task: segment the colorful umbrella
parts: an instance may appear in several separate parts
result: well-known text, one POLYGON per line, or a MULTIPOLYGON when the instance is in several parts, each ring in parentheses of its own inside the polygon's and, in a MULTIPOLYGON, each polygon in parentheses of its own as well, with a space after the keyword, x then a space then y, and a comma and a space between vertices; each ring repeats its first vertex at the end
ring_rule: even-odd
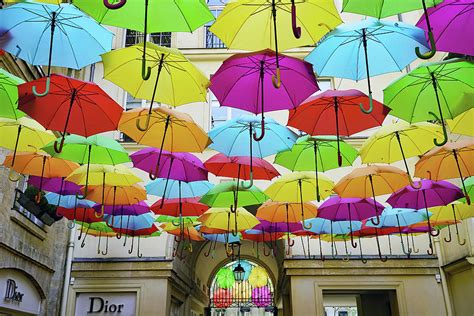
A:
POLYGON ((256 288, 265 286, 268 284, 268 280, 269 278, 267 273, 264 268, 257 266, 255 266, 251 271, 250 275, 248 280, 251 285, 256 288))
POLYGON ((390 109, 377 101, 370 103, 367 96, 358 90, 329 90, 308 99, 299 107, 290 111, 288 125, 299 129, 311 135, 336 135, 338 159, 338 166, 343 166, 343 159, 341 153, 339 136, 349 136, 370 128, 382 125, 383 122, 390 109), (370 111, 365 111, 366 103, 370 104, 370 111))
POLYGON ((67 132, 88 137, 100 133, 117 129, 118 124, 123 108, 109 96, 96 84, 75 79, 61 75, 53 74, 48 79, 43 78, 23 84, 18 87, 19 91, 19 108, 37 121, 46 128, 49 129, 62 132, 62 137, 60 142, 56 141, 54 145, 54 149, 57 153, 61 152, 67 132), (31 92, 32 86, 47 79, 50 82, 49 93, 45 96, 38 96, 31 92))
POLYGON ((451 119, 473 107, 474 97, 474 78, 472 75, 474 71, 474 63, 469 62, 461 59, 452 59, 450 60, 432 63, 423 63, 409 73, 403 76, 384 89, 384 102, 393 109, 390 114, 409 122, 420 122, 433 119, 442 123, 444 137, 442 141, 434 140, 435 145, 440 146, 444 145, 447 141, 447 133, 445 123, 445 117, 451 119), (434 110, 434 104, 437 105, 437 114, 434 110))
POLYGON ((420 180, 421 187, 416 189, 410 186, 407 186, 392 194, 386 201, 393 207, 397 207, 417 209, 425 209, 428 220, 427 221, 429 232, 428 231, 429 239, 429 247, 428 254, 432 255, 433 251, 432 236, 437 236, 440 232, 434 233, 432 227, 429 217, 428 209, 429 207, 446 205, 463 197, 464 196, 461 190, 456 186, 446 181, 420 180))
POLYGON ((398 161, 403 160, 410 183, 414 186, 406 160, 408 158, 422 155, 433 147, 431 143, 426 140, 442 135, 441 128, 437 125, 425 122, 423 123, 409 124, 402 121, 397 122, 397 123, 385 126, 381 128, 367 139, 362 146, 359 151, 363 163, 392 163, 398 161))
POLYGON ((104 78, 116 84, 130 93, 133 97, 150 100, 150 102, 145 127, 137 119, 136 126, 142 132, 147 130, 150 125, 155 100, 173 106, 177 106, 188 103, 195 102, 206 102, 207 90, 210 81, 177 49, 158 46, 151 43, 143 43, 149 47, 147 54, 140 44, 131 47, 115 50, 102 56, 104 64, 104 78), (135 70, 140 67, 140 62, 142 66, 142 72, 141 77, 135 70), (152 73, 157 78, 153 81, 147 81, 152 73), (146 67, 146 61, 151 62, 151 67, 146 67), (139 58, 143 55, 143 59, 139 58))
MULTIPOLYGON (((160 200, 154 203, 150 208, 155 214, 165 215, 175 217, 179 216, 180 203, 179 198, 174 198, 170 199, 163 199, 164 201, 160 200)), ((198 216, 202 215, 210 207, 200 202, 199 201, 200 197, 194 197, 192 198, 182 198, 181 200, 182 216, 185 217, 194 216, 198 216)))
MULTIPOLYGON (((98 185, 93 185, 89 186, 87 194, 87 199, 106 205, 131 205, 136 203, 147 199, 147 195, 146 191, 144 187, 138 184, 131 185, 104 185, 106 186, 98 185)), ((82 188, 83 196, 85 196, 85 188, 86 187, 82 188)))
POLYGON ((205 131, 199 125, 195 123, 190 115, 172 110, 164 107, 159 107, 152 110, 151 116, 148 115, 148 111, 143 108, 138 108, 123 112, 119 125, 119 129, 138 143, 143 145, 156 147, 162 150, 167 150, 171 152, 201 152, 211 143, 205 131), (150 119, 149 128, 144 132, 137 126, 139 121, 144 117, 148 122, 148 116, 150 119))
POLYGON ((380 19, 403 13, 418 10, 427 7, 432 7, 437 5, 444 0, 419 0, 402 2, 395 0, 373 0, 369 1, 363 0, 344 0, 342 11, 347 12, 356 13, 361 15, 370 16, 380 19))
POLYGON ((41 93, 37 92, 36 86, 30 85, 35 96, 44 96, 48 94, 50 85, 51 66, 79 69, 101 60, 100 55, 112 49, 113 33, 99 25, 95 21, 71 4, 50 5, 31 2, 25 2, 9 6, 0 12, 0 48, 22 59, 35 66, 48 65, 47 77, 44 81, 46 89, 41 93))
POLYGON ((49 204, 68 209, 73 209, 77 207, 82 208, 91 208, 95 205, 95 201, 85 200, 80 200, 74 195, 63 195, 51 192, 50 192, 45 195, 45 197, 49 204))
POLYGON ((268 198, 262 191, 255 186, 248 188, 240 188, 238 181, 227 181, 216 185, 203 195, 200 202, 213 207, 230 207, 234 211, 237 207, 241 207, 251 205, 261 204, 267 200, 268 198))
POLYGON ((80 191, 80 186, 72 182, 65 180, 65 177, 47 178, 43 178, 36 176, 28 176, 28 184, 33 186, 39 188, 42 180, 42 190, 49 192, 53 192, 62 195, 77 195, 80 191))
POLYGON ((447 119, 446 122, 452 133, 470 136, 474 138, 474 130, 471 125, 472 124, 470 123, 474 121, 474 108, 470 109, 457 116, 453 119, 447 119))
POLYGON ((242 208, 237 208, 235 211, 235 216, 231 216, 232 211, 228 208, 211 208, 208 210, 197 219, 202 223, 202 225, 207 227, 225 230, 228 232, 232 232, 234 236, 237 235, 237 232, 252 228, 259 223, 258 219, 246 210, 242 208))
POLYGON ((268 49, 262 51, 236 54, 225 60, 221 66, 211 79, 212 84, 210 88, 219 101, 220 106, 229 106, 257 114, 261 113, 261 132, 259 136, 253 131, 253 140, 258 141, 263 139, 265 132, 265 112, 290 109, 296 107, 309 96, 319 90, 311 65, 296 58, 283 55, 278 56, 272 51, 268 49), (279 80, 277 84, 272 83, 275 77, 279 80))
POLYGON ((24 113, 17 109, 18 95, 17 85, 24 83, 24 80, 13 75, 8 72, 2 68, 0 68, 0 102, 2 105, 0 108, 0 118, 18 119, 24 116, 24 113))
POLYGON ((158 179, 152 181, 145 186, 148 194, 168 198, 166 199, 179 198, 179 194, 181 191, 181 198, 192 198, 201 196, 209 191, 214 185, 207 181, 201 181, 185 182, 176 180, 158 179), (168 185, 165 184, 169 181, 168 185))
POLYGON ((444 222, 448 222, 447 227, 448 227, 449 237, 448 239, 444 238, 445 242, 450 242, 452 239, 451 233, 450 226, 449 222, 453 222, 454 226, 455 226, 457 239, 459 245, 465 245, 466 239, 461 240, 458 227, 457 225, 458 221, 474 217, 474 206, 460 203, 451 203, 450 205, 444 206, 433 207, 429 208, 430 212, 433 214, 430 219, 434 223, 444 222))
POLYGON ((234 276, 232 270, 229 268, 221 268, 217 273, 215 277, 216 277, 216 282, 219 287, 224 289, 228 289, 233 287, 235 282, 234 276))
POLYGON ((13 151, 12 165, 14 165, 17 151, 26 152, 35 152, 55 138, 53 133, 44 129, 40 124, 33 120, 26 117, 22 117, 16 120, 4 118, 0 118, 0 147, 2 147, 13 151))
MULTIPOLYGON (((332 159, 340 149, 338 141, 331 137, 318 136, 314 137, 306 135, 299 138, 290 150, 279 152, 275 158, 275 163, 283 166, 293 171, 315 171, 316 183, 316 196, 318 201, 320 201, 318 171, 325 171, 338 168, 339 163, 332 159)), ((341 166, 351 166, 358 155, 357 150, 341 140, 342 150, 340 154, 341 160, 341 166)))
POLYGON ((125 205, 107 205, 101 206, 103 205, 97 204, 92 207, 97 211, 100 211, 103 206, 104 209, 104 214, 115 216, 136 216, 150 213, 150 207, 144 202, 142 201, 135 204, 125 205))
POLYGON ((373 102, 370 77, 391 72, 399 72, 416 59, 415 48, 421 47, 420 51, 424 53, 429 51, 424 35, 422 30, 411 25, 400 22, 383 21, 370 18, 357 23, 343 25, 338 27, 327 35, 305 59, 313 64, 316 73, 320 76, 332 76, 357 80, 367 79, 370 106, 367 112, 371 111, 373 102))
POLYGON ((262 287, 257 287, 252 289, 252 302, 258 307, 265 307, 271 305, 273 300, 271 292, 267 285, 262 287))
POLYGON ((463 190, 468 204, 470 204, 470 198, 467 191, 464 179, 465 177, 474 175, 474 141, 458 141, 460 142, 446 144, 441 147, 434 148, 430 151, 424 154, 415 166, 415 175, 419 177, 423 177, 435 180, 459 178, 461 181, 463 190))
POLYGON ((467 38, 472 38, 474 34, 472 31, 474 29, 472 8, 473 4, 471 0, 446 0, 433 8, 425 9, 425 13, 415 25, 425 30, 428 34, 432 50, 430 54, 418 57, 426 59, 433 57, 437 49, 442 51, 468 55, 474 55, 474 47, 471 42, 464 40, 467 38))
POLYGON ((231 305, 233 301, 232 294, 231 290, 222 288, 219 288, 213 292, 213 303, 216 308, 227 308, 231 305))

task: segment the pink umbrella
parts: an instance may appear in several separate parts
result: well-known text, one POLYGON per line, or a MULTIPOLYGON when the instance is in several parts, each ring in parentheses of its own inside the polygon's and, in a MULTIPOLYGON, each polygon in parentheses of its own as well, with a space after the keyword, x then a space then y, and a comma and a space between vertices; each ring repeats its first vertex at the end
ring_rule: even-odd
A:
MULTIPOLYGON (((63 178, 42 178, 42 190, 49 192, 53 192, 62 195, 74 195, 80 192, 80 186, 72 182, 67 181, 63 178)), ((41 177, 35 176, 30 176, 28 179, 28 184, 33 186, 39 188, 41 183, 41 177)))
POLYGON ((254 304, 259 307, 264 307, 268 306, 272 304, 272 295, 270 290, 267 285, 262 287, 252 289, 252 295, 251 297, 254 304))

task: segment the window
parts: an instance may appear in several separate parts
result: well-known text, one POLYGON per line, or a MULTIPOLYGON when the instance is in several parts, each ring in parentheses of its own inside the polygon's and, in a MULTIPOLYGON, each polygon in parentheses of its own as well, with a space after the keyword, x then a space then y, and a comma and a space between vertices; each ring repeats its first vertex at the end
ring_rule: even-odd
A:
POLYGON ((209 92, 210 108, 210 112, 211 116, 210 121, 210 128, 215 127, 229 120, 240 116, 246 114, 250 114, 246 111, 230 107, 221 107, 215 95, 211 92, 209 92))
MULTIPOLYGON (((16 201, 17 196, 16 189, 14 195, 14 200, 12 208, 22 214, 35 224, 40 227, 44 227, 45 224, 33 214, 31 213, 22 206, 16 201)), ((25 191, 27 187, 27 176, 21 175, 19 180, 16 183, 16 184, 15 188, 21 191, 21 192, 25 192, 25 191)))
MULTIPOLYGON (((171 47, 171 32, 161 32, 157 33, 152 33, 147 35, 147 40, 151 42, 160 46, 171 47)), ((138 31, 128 29, 126 32, 125 41, 124 45, 127 47, 143 42, 143 33, 138 31)))
MULTIPOLYGON (((226 48, 225 44, 216 36, 210 31, 210 28, 213 23, 213 20, 205 25, 205 48, 226 48)), ((228 1, 226 0, 208 0, 207 2, 210 10, 213 14, 216 19, 221 12, 222 12, 223 8, 228 1)))

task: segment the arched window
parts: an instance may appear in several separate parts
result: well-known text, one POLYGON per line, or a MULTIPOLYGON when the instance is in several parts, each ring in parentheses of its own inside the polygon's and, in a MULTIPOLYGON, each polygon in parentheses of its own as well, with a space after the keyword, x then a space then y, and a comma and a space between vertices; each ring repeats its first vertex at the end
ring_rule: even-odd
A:
POLYGON ((212 316, 231 315, 254 315, 254 311, 259 311, 258 315, 263 315, 267 316, 274 315, 275 308, 274 295, 274 288, 273 283, 268 273, 265 268, 251 261, 245 260, 240 260, 240 265, 244 270, 242 281, 237 281, 234 275, 234 269, 239 264, 238 260, 229 263, 221 267, 215 275, 210 288, 210 304, 212 316))

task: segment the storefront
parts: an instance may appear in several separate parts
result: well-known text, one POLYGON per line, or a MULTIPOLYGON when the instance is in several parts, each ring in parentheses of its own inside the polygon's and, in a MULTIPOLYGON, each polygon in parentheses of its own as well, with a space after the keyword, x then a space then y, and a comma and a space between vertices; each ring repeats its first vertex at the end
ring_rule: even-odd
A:
POLYGON ((5 315, 13 316, 20 315, 40 315, 42 300, 44 296, 36 281, 32 280, 32 278, 21 270, 13 269, 0 269, 0 293, 3 297, 0 300, 0 315, 4 316, 5 315))

